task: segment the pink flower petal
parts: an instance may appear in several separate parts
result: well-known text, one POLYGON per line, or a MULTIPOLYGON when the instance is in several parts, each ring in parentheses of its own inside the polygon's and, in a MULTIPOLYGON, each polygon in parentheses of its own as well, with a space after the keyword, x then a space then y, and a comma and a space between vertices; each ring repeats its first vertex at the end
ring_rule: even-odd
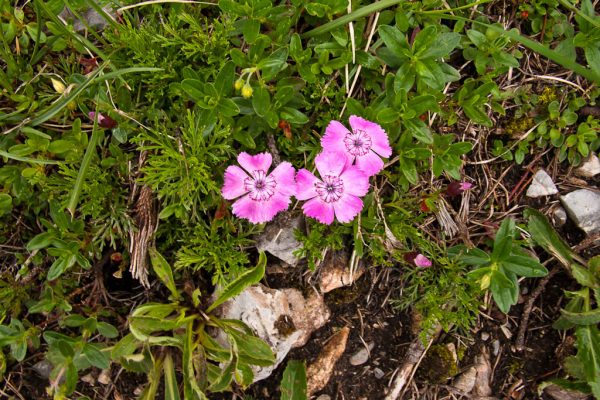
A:
POLYGON ((264 201, 256 201, 251 199, 248 195, 241 198, 232 204, 232 213, 238 217, 244 218, 255 224, 267 222, 273 219, 276 214, 288 208, 291 201, 289 197, 276 193, 268 200, 264 201))
POLYGON ((261 170, 266 173, 270 167, 272 162, 272 157, 270 153, 260 153, 255 155, 251 155, 245 152, 239 154, 237 159, 239 164, 247 171, 251 173, 256 170, 261 170))
POLYGON ((224 180, 224 184, 221 192, 224 198, 230 200, 234 199, 246 193, 247 193, 244 183, 244 180, 249 177, 242 169, 237 166, 230 166, 225 170, 224 180))
POLYGON ((392 149, 389 144, 388 136, 381 126, 375 123, 354 115, 349 118, 349 120, 352 130, 357 130, 357 129, 365 131, 370 137, 372 141, 371 149, 382 157, 386 158, 390 157, 392 153, 392 149))
POLYGON ((382 170, 384 166, 384 162, 378 155, 371 151, 363 156, 357 157, 356 160, 355 165, 369 177, 374 175, 378 173, 382 170))
POLYGON ((348 158, 344 153, 340 152, 323 151, 315 157, 315 165, 321 176, 323 178, 328 175, 335 176, 339 176, 349 162, 348 158))
POLYGON ((291 163, 287 162, 282 162, 271 172, 270 176, 274 178, 277 184, 276 189, 279 193, 289 196, 294 196, 296 192, 295 170, 291 163))
POLYGON ((327 127, 324 135, 321 139, 321 144, 325 152, 326 151, 337 151, 346 153, 347 152, 346 148, 344 144, 344 139, 346 134, 350 133, 348 129, 342 124, 338 121, 331 121, 327 127))
POLYGON ((344 223, 352 221, 361 211, 363 207, 363 203, 361 199, 355 196, 350 194, 344 193, 340 199, 336 202, 333 205, 335 212, 336 217, 339 222, 344 223))
POLYGON ((354 166, 350 166, 344 170, 340 176, 344 184, 344 192, 353 195, 360 197, 366 195, 369 189, 369 178, 361 170, 354 166))
POLYGON ((303 210, 305 215, 316 219, 320 222, 328 225, 332 223, 334 219, 334 209, 332 203, 327 203, 322 200, 318 197, 316 197, 306 202, 303 206, 303 210))
POLYGON ((469 190, 474 186, 469 182, 460 182, 460 189, 463 191, 469 190))
POLYGON ((432 265, 432 263, 428 258, 421 254, 417 254, 413 261, 416 266, 425 268, 433 266, 432 265))
POLYGON ((315 187, 315 183, 319 181, 311 172, 305 169, 302 169, 297 172, 296 176, 297 188, 296 198, 299 200, 307 200, 313 198, 317 196, 316 188, 315 187))

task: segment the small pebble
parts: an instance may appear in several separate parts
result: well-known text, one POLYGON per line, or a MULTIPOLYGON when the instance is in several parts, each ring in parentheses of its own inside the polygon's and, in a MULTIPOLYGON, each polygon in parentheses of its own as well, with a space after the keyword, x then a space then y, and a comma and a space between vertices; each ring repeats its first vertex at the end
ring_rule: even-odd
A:
POLYGON ((379 379, 383 378, 385 374, 384 373, 380 368, 374 368, 373 373, 376 378, 379 379))
POLYGON ((500 341, 496 339, 492 342, 493 354, 495 356, 497 356, 499 352, 500 348, 500 341))
POLYGON ((490 335, 488 332, 482 332, 481 334, 481 338, 483 341, 487 341, 489 339, 490 335))
POLYGON ((33 365, 33 370, 37 372, 40 376, 46 379, 48 379, 53 368, 52 364, 48 361, 47 360, 43 360, 33 365))
POLYGON ((349 359, 351 365, 356 366, 361 365, 367 362, 369 358, 369 354, 370 350, 374 347, 374 343, 369 343, 371 344, 368 344, 369 349, 363 348, 350 357, 350 361, 349 359))
POLYGON ((560 227, 564 225, 567 221, 567 214, 564 208, 560 207, 557 207, 553 212, 552 217, 553 215, 553 221, 555 225, 555 226, 560 227))
POLYGON ((100 384, 107 385, 110 383, 111 383, 110 370, 111 369, 103 369, 97 379, 100 384))
POLYGON ((331 400, 331 397, 330 396, 326 394, 323 394, 319 396, 315 399, 318 400, 331 400))

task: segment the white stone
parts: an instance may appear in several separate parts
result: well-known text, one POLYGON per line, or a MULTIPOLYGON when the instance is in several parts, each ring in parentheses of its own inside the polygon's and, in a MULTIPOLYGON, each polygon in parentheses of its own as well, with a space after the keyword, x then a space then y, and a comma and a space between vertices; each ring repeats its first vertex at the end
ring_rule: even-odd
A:
POLYGON ((560 199, 570 218, 574 221, 577 226, 590 235, 600 232, 600 193, 587 189, 579 189, 565 195, 560 197, 560 199))
POLYGON ((385 374, 384 373, 380 368, 374 368, 373 371, 373 375, 374 375, 376 379, 380 379, 384 377, 385 374))
POLYGON ((528 197, 534 198, 551 195, 558 193, 558 190, 551 177, 547 174, 545 170, 540 169, 534 174, 533 180, 526 193, 528 197))
MULTIPOLYGON (((281 290, 271 289, 261 285, 256 285, 248 288, 239 295, 223 304, 218 310, 218 315, 223 318, 240 320, 245 323, 262 339, 272 348, 276 355, 276 361, 274 365, 267 367, 255 367, 254 372, 254 382, 268 377, 277 366, 281 363, 292 348, 303 346, 313 331, 321 327, 329 320, 330 312, 319 293, 313 292, 306 299, 298 289, 285 289, 281 290), (288 329, 282 331, 282 322, 288 329)), ((228 342, 224 333, 220 330, 217 339, 222 345, 226 346, 228 342)))
POLYGON ((283 214, 277 217, 275 221, 267 225, 265 229, 258 238, 257 243, 258 250, 268 252, 291 266, 296 266, 301 259, 292 254, 303 246, 296 240, 294 230, 302 228, 303 222, 303 217, 290 218, 288 214, 283 214))
POLYGON ((369 343, 368 345, 368 349, 364 347, 362 348, 350 357, 349 361, 351 365, 356 366, 361 365, 367 362, 369 358, 370 352, 373 348, 374 347, 374 343, 369 343))
POLYGON ((591 153, 587 160, 583 162, 581 166, 575 170, 575 173, 580 176, 589 178, 593 177, 598 174, 600 174, 600 161, 597 155, 593 153, 591 153))

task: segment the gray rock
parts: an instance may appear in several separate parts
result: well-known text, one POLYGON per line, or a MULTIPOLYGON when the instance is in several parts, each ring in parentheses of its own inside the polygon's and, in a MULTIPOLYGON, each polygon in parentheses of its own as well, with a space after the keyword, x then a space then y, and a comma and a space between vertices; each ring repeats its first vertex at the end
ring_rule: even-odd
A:
POLYGON ((300 260, 293 253, 302 247, 301 243, 296 240, 294 230, 303 228, 303 217, 292 218, 287 214, 284 213, 277 217, 274 222, 267 225, 265 229, 258 238, 257 243, 258 250, 265 251, 280 259, 291 266, 296 266, 300 260))
POLYGON ((589 178, 593 177, 598 174, 600 174, 600 161, 597 155, 593 153, 591 153, 587 160, 583 162, 581 166, 575 170, 575 173, 580 176, 589 178))
POLYGON ((43 360, 38 362, 32 366, 33 370, 41 376, 42 378, 49 379, 53 366, 48 360, 43 360))
POLYGON ((497 356, 499 352, 500 348, 500 341, 497 339, 492 342, 492 354, 495 356, 497 356))
MULTIPOLYGON (((330 312, 319 293, 312 292, 306 299, 298 289, 289 289, 277 290, 268 288, 262 285, 256 285, 248 288, 239 295, 223 304, 218 310, 218 316, 222 318, 240 320, 245 323, 262 339, 271 347, 277 357, 274 365, 266 367, 255 367, 254 372, 254 382, 268 377, 277 366, 281 363, 292 348, 303 346, 313 331, 321 327, 329 320, 330 312)), ((228 346, 227 336, 220 330, 217 339, 223 346, 228 346)))
POLYGON ((330 251, 323 262, 320 267, 319 282, 319 286, 322 293, 327 293, 335 289, 345 286, 349 286, 364 274, 365 269, 361 264, 354 271, 350 271, 348 256, 342 252, 338 252, 330 251))
POLYGON ((380 368, 374 368, 373 371, 373 375, 374 375, 376 379, 380 379, 384 377, 385 374, 384 373, 380 368))
POLYGON ((374 347, 374 343, 369 343, 368 345, 368 349, 363 347, 358 351, 350 357, 349 361, 351 365, 356 366, 361 365, 367 362, 369 358, 370 352, 373 348, 374 347))
POLYGON ((574 221, 577 226, 590 235, 600 232, 600 193, 587 189, 579 189, 560 197, 560 199, 570 218, 574 221))
POLYGON ((534 198, 551 195, 558 193, 558 190, 551 177, 547 174, 545 170, 539 169, 535 174, 532 182, 526 193, 526 196, 534 198))

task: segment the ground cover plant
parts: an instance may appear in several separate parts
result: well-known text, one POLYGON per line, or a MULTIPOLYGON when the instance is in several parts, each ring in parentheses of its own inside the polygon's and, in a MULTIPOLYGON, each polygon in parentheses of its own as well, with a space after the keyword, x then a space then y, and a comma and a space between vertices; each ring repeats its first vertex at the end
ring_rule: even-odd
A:
MULTIPOLYGON (((582 223, 565 204, 566 193, 584 190, 598 194, 598 172, 589 172, 600 146, 600 18, 597 1, 537 0, 522 2, 443 0, 356 2, 336 0, 146 1, 43 0, 0 3, 0 394, 5 398, 302 399, 324 395, 334 398, 551 398, 579 394, 600 398, 599 221, 582 223), (224 317, 224 306, 256 285, 274 291, 293 288, 308 299, 313 292, 332 313, 304 344, 280 359, 276 343, 245 321, 224 317), (323 384, 315 384, 321 351, 343 342, 323 384), (528 195, 541 167, 550 173, 555 191, 536 197, 528 195), (336 265, 353 278, 331 292, 324 290, 323 276, 336 265), (285 258, 260 247, 287 235, 294 244, 285 258), (273 365, 278 367, 264 380, 254 380, 273 365), (559 218, 562 203, 570 214, 559 218), (474 371, 471 387, 463 382, 474 371), (355 361, 362 349, 368 359, 355 361)), ((275 326, 284 337, 301 329, 283 318, 275 326)))

